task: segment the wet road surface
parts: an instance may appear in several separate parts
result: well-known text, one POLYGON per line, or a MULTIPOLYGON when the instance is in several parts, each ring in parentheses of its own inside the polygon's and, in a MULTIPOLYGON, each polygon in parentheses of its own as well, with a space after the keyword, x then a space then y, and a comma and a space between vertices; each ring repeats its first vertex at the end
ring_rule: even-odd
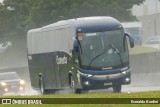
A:
MULTIPOLYGON (((160 90, 160 82, 159 84, 160 78, 159 79, 160 73, 146 73, 144 74, 132 74, 132 81, 130 85, 123 85, 122 87, 122 91, 123 93, 138 92, 144 92, 149 91, 160 90)), ((39 95, 41 94, 40 91, 33 90, 31 87, 30 82, 29 74, 28 69, 27 67, 20 67, 22 68, 18 68, 6 69, 0 70, 0 72, 5 72, 16 71, 19 75, 20 77, 26 81, 26 88, 25 95, 39 95)), ((89 93, 95 93, 99 92, 108 93, 113 92, 112 88, 108 88, 110 89, 94 90, 89 91, 89 93)), ((61 93, 59 94, 65 94, 63 93, 68 94, 72 92, 68 89, 66 90, 56 92, 57 94, 61 93)), ((6 93, 8 94, 4 94, 7 95, 14 95, 14 93, 6 93)))

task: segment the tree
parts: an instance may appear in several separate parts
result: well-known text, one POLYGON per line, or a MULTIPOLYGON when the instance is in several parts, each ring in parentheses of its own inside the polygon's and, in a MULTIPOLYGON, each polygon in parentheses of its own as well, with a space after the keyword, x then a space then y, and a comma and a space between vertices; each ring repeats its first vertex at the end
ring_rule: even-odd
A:
POLYGON ((4 5, 0 4, 0 21, 1 19, 0 23, 1 27, 0 25, 0 38, 1 36, 0 42, 2 39, 6 39, 6 36, 10 35, 9 34, 8 30, 9 31, 11 32, 15 30, 12 29, 15 27, 13 23, 14 23, 13 19, 9 18, 12 17, 13 14, 11 10, 10 12, 7 8, 6 9, 4 5))
POLYGON ((138 4, 136 5, 142 4, 144 0, 94 0, 4 0, 3 5, 1 3, 0 8, 0 19, 4 20, 3 25, 2 22, 0 24, 2 24, 4 28, 1 29, 0 32, 8 32, 9 30, 15 32, 16 30, 17 27, 21 27, 28 30, 34 28, 40 27, 57 21, 59 20, 73 18, 79 17, 94 16, 111 16, 121 21, 131 21, 136 20, 136 17, 132 16, 130 8, 131 9, 133 5, 138 4), (15 31, 13 31, 13 27, 14 29, 15 31))

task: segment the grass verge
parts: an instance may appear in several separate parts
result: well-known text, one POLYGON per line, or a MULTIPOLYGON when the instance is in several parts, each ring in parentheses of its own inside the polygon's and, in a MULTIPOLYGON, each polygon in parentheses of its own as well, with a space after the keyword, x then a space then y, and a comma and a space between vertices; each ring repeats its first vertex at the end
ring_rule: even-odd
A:
MULTIPOLYGON (((1 98, 38 98, 36 99, 41 98, 83 98, 81 99, 88 98, 107 98, 105 99, 110 98, 143 98, 141 99, 146 98, 160 98, 160 91, 153 91, 151 92, 141 92, 125 93, 97 93, 81 94, 56 94, 46 95, 30 96, 10 96, 0 97, 1 98)), ((29 105, 31 107, 160 107, 160 105, 158 104, 48 104, 44 105, 29 105)), ((28 107, 28 105, 1 105, 0 106, 7 107, 28 107)))
POLYGON ((159 51, 158 49, 150 47, 144 46, 136 46, 133 48, 129 48, 129 51, 130 55, 134 54, 138 54, 147 53, 159 51))

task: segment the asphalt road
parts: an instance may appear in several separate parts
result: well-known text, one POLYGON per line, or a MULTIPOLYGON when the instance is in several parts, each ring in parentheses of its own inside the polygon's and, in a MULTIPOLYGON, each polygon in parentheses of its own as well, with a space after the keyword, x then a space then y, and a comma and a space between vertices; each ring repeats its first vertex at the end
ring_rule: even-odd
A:
POLYGON ((148 45, 142 45, 145 46, 150 47, 158 49, 160 49, 160 44, 150 44, 148 45))
MULTIPOLYGON (((151 91, 156 90, 160 90, 160 82, 159 84, 160 79, 159 77, 160 73, 149 73, 145 74, 133 74, 132 77, 132 81, 130 85, 126 85, 122 87, 122 91, 123 93, 140 92, 151 91)), ((21 67, 19 68, 2 69, 1 68, 0 72, 9 72, 14 71, 18 73, 20 77, 26 81, 26 90, 25 95, 39 95, 41 94, 40 91, 33 90, 31 87, 30 83, 29 72, 27 67, 21 67)), ((89 91, 89 93, 100 92, 108 93, 113 92, 112 88, 108 88, 110 89, 97 90, 93 90, 89 91)), ((72 92, 68 89, 66 90, 65 90, 57 92, 57 94, 62 93, 70 93, 72 92)), ((4 94, 7 95, 15 95, 12 93, 6 93, 8 94, 4 94)))

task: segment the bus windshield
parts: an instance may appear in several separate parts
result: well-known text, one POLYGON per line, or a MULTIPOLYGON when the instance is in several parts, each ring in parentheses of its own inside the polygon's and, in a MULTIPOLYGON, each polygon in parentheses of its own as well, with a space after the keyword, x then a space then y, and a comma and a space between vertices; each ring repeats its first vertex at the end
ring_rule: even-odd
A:
POLYGON ((81 45, 82 51, 81 55, 80 56, 81 60, 81 64, 83 68, 93 68, 97 69, 110 68, 112 69, 118 67, 123 66, 126 64, 128 64, 129 58, 128 48, 127 41, 125 38, 124 31, 122 30, 116 30, 112 31, 96 32, 94 32, 80 33, 78 36, 79 41, 81 45))

